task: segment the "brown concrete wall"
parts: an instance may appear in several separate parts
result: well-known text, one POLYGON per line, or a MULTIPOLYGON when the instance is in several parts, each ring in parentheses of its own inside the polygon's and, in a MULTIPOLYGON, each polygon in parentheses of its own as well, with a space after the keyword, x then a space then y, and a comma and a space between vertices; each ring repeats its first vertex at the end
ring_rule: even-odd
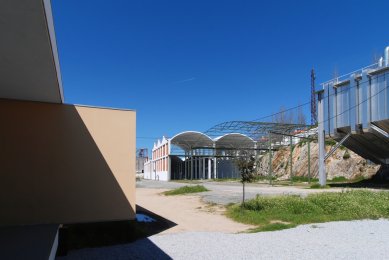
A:
POLYGON ((68 105, 4 100, 0 100, 0 225, 38 224, 47 223, 74 223, 131 219, 135 217, 135 140, 136 116, 134 111, 128 111, 68 105))

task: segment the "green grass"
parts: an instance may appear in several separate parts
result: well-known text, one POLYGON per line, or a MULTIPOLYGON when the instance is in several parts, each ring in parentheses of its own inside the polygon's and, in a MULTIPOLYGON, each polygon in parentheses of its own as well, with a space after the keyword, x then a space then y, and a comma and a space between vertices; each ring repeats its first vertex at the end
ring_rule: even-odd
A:
POLYGON ((345 182, 349 180, 343 176, 337 176, 335 177, 334 177, 330 180, 328 181, 331 182, 345 182))
POLYGON ((271 224, 256 227, 248 230, 248 233, 252 233, 269 231, 273 231, 285 229, 296 227, 297 226, 293 224, 277 223, 269 223, 271 224))
MULTIPOLYGON (((293 182, 308 182, 309 180, 309 178, 306 176, 293 176, 292 179, 293 182)), ((310 178, 311 183, 312 182, 318 182, 318 179, 316 178, 310 178)))
POLYGON ((197 185, 195 186, 185 186, 168 191, 164 192, 164 195, 179 195, 191 193, 195 193, 209 191, 209 190, 202 185, 197 185))
POLYGON ((219 179, 213 179, 213 181, 218 182, 239 182, 240 180, 240 178, 221 178, 219 179))
POLYGON ((228 207, 226 215, 236 221, 258 226, 250 232, 269 231, 294 227, 301 224, 319 223, 323 222, 351 220, 389 218, 389 192, 375 192, 364 190, 355 190, 336 193, 329 193, 311 194, 304 198, 297 196, 260 197, 247 201, 244 205, 236 204, 228 207))
POLYGON ((326 139, 325 141, 325 145, 329 146, 333 146, 337 144, 337 142, 335 140, 331 139, 326 139))
POLYGON ((315 183, 311 185, 310 188, 311 189, 326 189, 331 187, 328 185, 322 186, 318 183, 315 183))

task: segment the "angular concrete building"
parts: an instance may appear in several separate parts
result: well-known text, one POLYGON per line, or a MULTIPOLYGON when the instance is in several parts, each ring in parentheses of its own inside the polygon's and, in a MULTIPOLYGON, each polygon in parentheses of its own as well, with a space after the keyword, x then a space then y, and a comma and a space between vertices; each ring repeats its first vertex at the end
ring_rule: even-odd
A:
POLYGON ((0 203, 2 207, 0 217, 0 259, 30 258, 43 259, 54 258, 59 224, 124 220, 135 219, 135 140, 136 116, 135 111, 65 104, 50 0, 6 0, 0 2, 1 21, 0 26, 0 92, 0 203))
POLYGON ((389 46, 385 48, 383 57, 376 63, 358 70, 341 76, 323 83, 321 90, 317 92, 318 96, 318 129, 320 149, 319 150, 319 170, 320 182, 323 186, 326 180, 325 165, 324 161, 332 153, 326 154, 324 146, 324 138, 329 137, 333 138, 341 144, 363 157, 377 164, 381 164, 385 168, 389 167, 389 69, 389 46))

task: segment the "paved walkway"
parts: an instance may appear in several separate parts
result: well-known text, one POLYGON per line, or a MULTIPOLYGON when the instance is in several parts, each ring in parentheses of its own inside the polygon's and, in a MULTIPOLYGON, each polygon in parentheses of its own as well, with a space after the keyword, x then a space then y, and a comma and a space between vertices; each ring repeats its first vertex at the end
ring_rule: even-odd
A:
POLYGON ((295 228, 280 231, 249 234, 226 234, 215 232, 190 232, 162 235, 157 235, 129 244, 103 248, 87 249, 70 252, 66 259, 157 259, 235 259, 367 259, 371 260, 380 259, 388 259, 389 243, 389 220, 365 220, 363 221, 333 222, 321 224, 300 226, 295 228))
MULTIPOLYGON (((389 249, 389 220, 371 220, 336 222, 298 226, 292 229, 271 232, 251 233, 235 233, 239 230, 245 230, 247 226, 231 221, 218 212, 217 208, 224 208, 219 205, 208 205, 200 201, 207 201, 224 204, 231 202, 241 202, 241 185, 237 183, 227 183, 207 182, 201 183, 212 191, 194 195, 174 196, 167 197, 159 194, 164 190, 189 185, 185 183, 146 181, 137 182, 137 201, 139 205, 178 224, 170 230, 130 244, 79 250, 69 252, 68 256, 60 259, 76 260, 81 259, 215 259, 370 259, 388 259, 389 249), (216 207, 216 211, 211 210, 216 207)), ((264 195, 293 194, 304 196, 313 192, 324 192, 320 190, 313 190, 295 187, 271 187, 267 185, 247 185, 247 197, 252 198, 259 194, 264 195)), ((341 189, 326 189, 325 191, 341 191, 341 189)))

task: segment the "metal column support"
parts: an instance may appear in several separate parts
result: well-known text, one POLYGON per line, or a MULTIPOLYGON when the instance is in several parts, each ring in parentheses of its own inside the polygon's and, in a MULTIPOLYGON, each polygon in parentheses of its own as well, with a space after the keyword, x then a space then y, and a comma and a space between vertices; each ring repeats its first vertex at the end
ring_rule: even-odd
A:
POLYGON ((185 152, 184 168, 184 179, 187 179, 187 165, 188 161, 187 152, 185 152))
POLYGON ((194 179, 197 179, 198 171, 198 159, 196 156, 194 159, 194 179))
POLYGON ((180 162, 178 166, 178 175, 177 179, 182 179, 182 163, 180 162))
POLYGON ((208 179, 211 179, 212 163, 212 162, 210 158, 208 158, 208 179))
POLYGON ((310 156, 310 140, 308 140, 308 183, 312 182, 311 181, 311 163, 310 159, 311 161, 310 156))
POLYGON ((202 174, 202 178, 205 179, 205 160, 207 159, 203 158, 202 159, 202 163, 203 169, 202 174))
POLYGON ((325 155, 324 160, 326 160, 341 146, 351 135, 351 133, 348 133, 347 135, 343 137, 341 141, 340 141, 325 155))
POLYGON ((200 157, 198 157, 197 160, 197 168, 198 168, 197 172, 198 176, 197 174, 197 179, 201 179, 201 175, 202 177, 201 173, 202 165, 201 163, 202 161, 200 157))
POLYGON ((214 162, 214 166, 213 164, 214 168, 213 166, 214 170, 214 179, 217 179, 217 159, 216 156, 213 160, 214 162))
POLYGON ((271 133, 269 133, 269 174, 268 172, 269 178, 269 182, 271 186, 272 184, 272 150, 271 148, 272 144, 271 137, 271 133))
POLYGON ((217 156, 216 148, 215 144, 213 144, 213 148, 214 160, 213 158, 214 164, 214 168, 213 166, 214 170, 214 179, 217 179, 217 159, 216 154, 217 156))
POLYGON ((293 138, 294 137, 290 136, 290 179, 292 183, 293 181, 293 160, 292 156, 293 150, 293 138))
POLYGON ((191 147, 190 158, 191 156, 190 161, 190 170, 191 174, 190 179, 193 180, 193 169, 194 171, 193 167, 194 169, 193 164, 193 151, 191 147))
POLYGON ((168 167, 167 172, 168 170, 167 175, 167 180, 170 181, 171 179, 171 171, 172 173, 171 166, 171 160, 170 156, 171 155, 167 156, 168 163, 168 167))
POLYGON ((319 154, 319 182, 320 186, 324 186, 326 185, 326 181, 325 160, 325 142, 324 121, 324 108, 323 99, 324 91, 318 93, 318 134, 319 154))

